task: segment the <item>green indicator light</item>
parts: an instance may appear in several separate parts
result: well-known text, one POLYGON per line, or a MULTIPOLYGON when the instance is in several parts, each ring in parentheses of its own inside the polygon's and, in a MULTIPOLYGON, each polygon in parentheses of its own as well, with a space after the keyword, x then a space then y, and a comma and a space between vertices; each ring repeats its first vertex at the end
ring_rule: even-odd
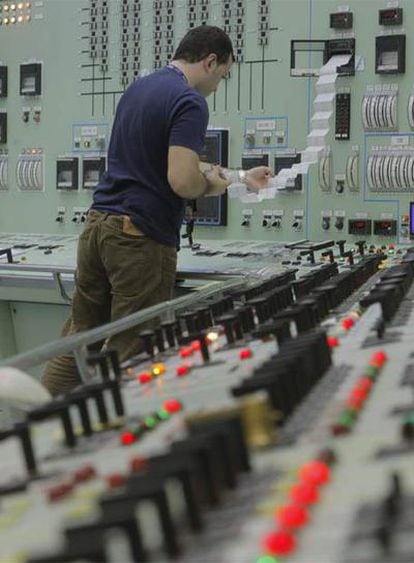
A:
POLYGON ((144 419, 144 423, 146 427, 150 429, 154 428, 157 424, 155 417, 151 416, 149 416, 144 419))
POLYGON ((370 378, 374 378, 378 375, 379 371, 379 369, 375 366, 370 366, 366 368, 366 376, 370 378))
POLYGON ((133 432, 136 437, 138 437, 143 434, 144 430, 145 432, 145 427, 140 425, 134 428, 133 432))
POLYGON ((337 423, 346 427, 351 427, 354 423, 354 419, 352 416, 351 417, 347 411, 344 411, 339 417, 337 421, 337 423))
POLYGON ((392 249, 388 251, 388 254, 393 255, 394 253, 394 249, 393 251, 392 249))
POLYGON ((170 414, 165 409, 161 409, 157 411, 157 415, 160 420, 167 420, 170 418, 170 414))
POLYGON ((414 413, 409 413, 404 419, 404 423, 414 425, 414 413))
POLYGON ((341 257, 339 257, 339 262, 343 263, 345 261, 345 257, 344 259, 341 255, 341 257))
POLYGON ((343 412, 341 416, 348 416, 354 422, 358 415, 358 411, 354 408, 350 407, 352 408, 348 408, 344 411, 343 412))
POLYGON ((255 563, 280 563, 280 559, 274 557, 269 555, 263 555, 257 559, 255 563))

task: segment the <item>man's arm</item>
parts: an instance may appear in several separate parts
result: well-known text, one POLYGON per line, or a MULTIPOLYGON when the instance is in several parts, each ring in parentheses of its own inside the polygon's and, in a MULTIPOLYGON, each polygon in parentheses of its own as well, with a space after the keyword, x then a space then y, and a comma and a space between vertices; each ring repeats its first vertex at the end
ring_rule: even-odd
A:
POLYGON ((180 197, 184 199, 193 199, 207 195, 218 195, 225 192, 226 188, 230 185, 230 181, 222 177, 219 171, 219 167, 209 165, 200 167, 200 162, 198 154, 192 150, 181 146, 170 146, 168 154, 168 181, 173 191, 180 197))
MULTIPOLYGON (((228 182, 228 185, 235 183, 240 183, 244 184, 249 188, 253 190, 258 190, 267 187, 269 179, 273 176, 270 168, 265 166, 259 166, 254 168, 253 168, 246 171, 241 169, 237 170, 219 168, 220 174, 221 177, 228 182)), ((213 168, 211 164, 200 162, 200 169, 203 173, 208 174, 208 171, 213 168)))
POLYGON ((173 191, 180 197, 184 199, 194 199, 204 194, 207 189, 207 179, 201 171, 199 167, 199 158, 196 152, 185 147, 179 146, 170 146, 168 153, 168 171, 167 173, 168 181, 173 191))

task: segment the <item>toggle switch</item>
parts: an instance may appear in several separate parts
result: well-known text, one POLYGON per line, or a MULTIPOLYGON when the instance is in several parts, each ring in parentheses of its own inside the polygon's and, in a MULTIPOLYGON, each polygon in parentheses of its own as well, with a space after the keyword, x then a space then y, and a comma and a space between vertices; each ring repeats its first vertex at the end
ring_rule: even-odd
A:
POLYGON ((144 330, 139 332, 138 337, 142 340, 144 349, 148 356, 153 357, 154 355, 154 342, 155 334, 153 330, 144 330))
POLYGON ((358 249, 359 254, 362 256, 364 256, 365 249, 366 243, 366 241, 360 240, 355 243, 358 249))
POLYGON ((76 445, 76 439, 72 423, 69 412, 69 403, 63 399, 57 398, 47 404, 34 408, 29 411, 27 416, 29 421, 43 421, 52 418, 59 417, 61 421, 65 437, 65 443, 70 449, 76 445))
POLYGON ((100 504, 104 514, 108 514, 113 518, 130 513, 135 514, 136 508, 140 503, 152 502, 156 509, 161 530, 163 534, 164 544, 165 549, 170 557, 176 557, 180 552, 180 548, 177 537, 177 531, 172 517, 170 505, 165 489, 164 485, 159 478, 147 475, 145 478, 137 479, 120 492, 114 493, 107 493, 102 496, 100 500, 100 504))
POLYGON ((88 409, 87 406, 87 401, 88 395, 81 387, 72 391, 67 395, 67 399, 70 404, 74 404, 78 409, 84 437, 92 435, 92 427, 88 409))
POLYGON ((344 249, 345 249, 346 240, 340 240, 336 242, 336 244, 339 248, 340 256, 343 256, 345 251, 344 249))
POLYGON ((94 382, 84 384, 83 388, 88 395, 88 397, 92 398, 95 402, 98 414, 99 420, 102 425, 108 424, 109 420, 108 414, 104 398, 105 383, 92 383, 94 382))
POLYGON ((204 500, 214 507, 219 503, 224 485, 224 479, 222 463, 220 461, 220 450, 216 441, 212 437, 206 436, 189 436, 186 440, 175 442, 171 445, 172 452, 180 452, 192 454, 202 473, 205 484, 205 490, 200 489, 202 502, 204 500))
POLYGON ((234 314, 229 314, 216 318, 216 323, 222 325, 224 330, 228 345, 234 344, 236 340, 243 338, 243 334, 241 329, 241 325, 238 316, 234 314))
POLYGON ((176 344, 175 333, 176 322, 174 321, 163 321, 160 325, 161 329, 162 329, 168 344, 169 348, 174 348, 176 344))
POLYGON ((29 425, 25 422, 17 422, 12 428, 0 430, 0 442, 7 439, 14 437, 19 439, 27 472, 28 472, 29 477, 37 472, 37 466, 32 443, 29 425))

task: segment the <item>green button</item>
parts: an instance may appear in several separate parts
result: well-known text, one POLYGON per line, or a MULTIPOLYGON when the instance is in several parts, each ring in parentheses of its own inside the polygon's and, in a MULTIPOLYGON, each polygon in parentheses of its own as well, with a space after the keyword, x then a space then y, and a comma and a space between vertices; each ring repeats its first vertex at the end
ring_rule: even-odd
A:
POLYGON ((280 559, 274 557, 269 555, 264 555, 256 559, 256 563, 279 563, 280 561, 280 559))

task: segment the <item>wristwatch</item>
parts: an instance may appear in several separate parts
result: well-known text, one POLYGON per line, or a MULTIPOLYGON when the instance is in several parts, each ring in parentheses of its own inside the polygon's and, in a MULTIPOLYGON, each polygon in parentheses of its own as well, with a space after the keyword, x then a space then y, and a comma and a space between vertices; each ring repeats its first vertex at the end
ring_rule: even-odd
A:
POLYGON ((244 170, 239 170, 238 173, 238 181, 241 183, 245 184, 246 182, 246 171, 244 170))

